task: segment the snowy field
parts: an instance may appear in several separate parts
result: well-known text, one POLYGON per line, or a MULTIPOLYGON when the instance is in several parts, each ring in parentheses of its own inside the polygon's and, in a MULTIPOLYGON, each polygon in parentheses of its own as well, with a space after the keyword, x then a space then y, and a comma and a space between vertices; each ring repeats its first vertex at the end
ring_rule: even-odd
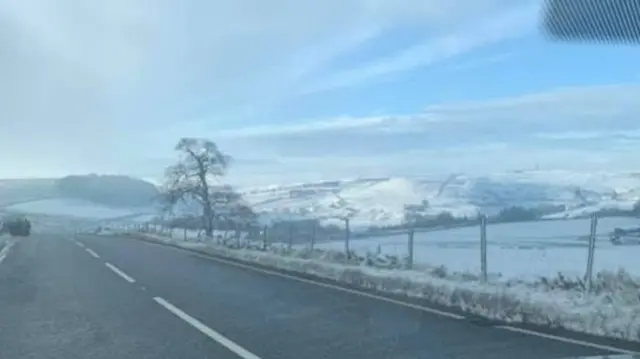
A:
MULTIPOLYGON (((501 224, 489 225, 487 229, 488 250, 487 259, 490 278, 503 280, 518 279, 529 282, 544 277, 551 278, 560 273, 568 277, 584 276, 586 269, 590 221, 586 219, 501 224)), ((451 272, 480 273, 480 227, 467 227, 454 229, 414 233, 414 261, 416 268, 425 267, 444 266, 451 272)), ((626 218, 601 218, 598 222, 596 249, 594 259, 594 274, 604 270, 613 271, 623 268, 632 275, 640 277, 640 246, 613 246, 609 240, 609 234, 617 227, 623 228, 640 227, 640 219, 626 218)), ((387 237, 353 238, 350 243, 350 248, 359 254, 374 253, 379 249, 381 254, 404 257, 408 254, 408 235, 401 234, 387 237)), ((170 235, 167 231, 163 234, 179 240, 196 240, 199 232, 174 229, 170 235)), ((315 243, 315 248, 339 251, 345 251, 345 245, 343 240, 315 243)), ((233 232, 215 232, 214 237, 233 238, 233 232)), ((307 243, 293 246, 299 249, 306 248, 307 243)), ((287 247, 284 241, 280 246, 287 247)))
MULTIPOLYGON (((488 245, 487 258, 489 273, 498 274, 504 279, 531 279, 542 276, 553 277, 559 272, 568 275, 584 276, 586 268, 590 222, 587 218, 577 220, 568 220, 488 225, 487 230, 487 241, 488 245)), ((418 233, 414 237, 414 262, 418 265, 443 265, 453 271, 480 273, 480 231, 479 226, 455 229, 418 233)), ((640 276, 640 246, 613 246, 608 239, 608 235, 615 228, 640 227, 640 219, 626 218, 601 218, 598 223, 596 251, 594 258, 594 272, 624 268, 632 274, 640 276)), ((376 252, 379 245, 381 253, 403 257, 408 254, 408 235, 403 234, 393 236, 352 239, 349 247, 359 253, 376 252)), ((345 246, 343 241, 316 243, 316 248, 344 250, 345 246)))

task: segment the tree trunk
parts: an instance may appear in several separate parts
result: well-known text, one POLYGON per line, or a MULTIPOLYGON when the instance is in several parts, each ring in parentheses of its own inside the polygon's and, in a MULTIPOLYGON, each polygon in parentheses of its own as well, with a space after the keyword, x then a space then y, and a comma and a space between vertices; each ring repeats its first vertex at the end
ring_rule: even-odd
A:
POLYGON ((205 205, 203 209, 203 217, 205 229, 205 234, 207 237, 212 238, 213 236, 213 216, 211 207, 207 205, 205 205))

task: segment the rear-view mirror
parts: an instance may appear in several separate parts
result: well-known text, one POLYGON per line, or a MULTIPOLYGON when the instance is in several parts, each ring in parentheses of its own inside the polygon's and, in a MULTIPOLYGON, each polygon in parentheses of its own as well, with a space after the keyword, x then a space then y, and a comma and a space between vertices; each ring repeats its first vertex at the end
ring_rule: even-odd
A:
POLYGON ((542 19, 542 31, 551 39, 557 41, 582 42, 640 43, 640 0, 546 0, 543 10, 542 19))

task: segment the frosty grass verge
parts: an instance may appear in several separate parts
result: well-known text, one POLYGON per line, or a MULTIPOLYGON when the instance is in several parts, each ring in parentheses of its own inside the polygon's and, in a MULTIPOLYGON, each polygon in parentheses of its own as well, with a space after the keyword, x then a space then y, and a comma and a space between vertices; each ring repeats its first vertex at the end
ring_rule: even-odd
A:
POLYGON ((534 282, 514 280, 503 282, 494 281, 484 284, 479 281, 479 276, 471 273, 451 273, 444 267, 421 267, 411 270, 403 268, 397 258, 369 254, 348 260, 343 252, 332 250, 287 249, 283 247, 271 246, 264 252, 257 243, 245 242, 239 246, 235 241, 212 243, 186 242, 155 234, 137 232, 129 234, 182 247, 286 270, 313 275, 342 283, 423 299, 436 304, 458 308, 467 313, 508 323, 525 323, 559 328, 596 335, 635 341, 640 341, 640 278, 634 278, 622 269, 617 272, 602 271, 594 277, 592 293, 586 293, 584 281, 580 278, 568 278, 560 274, 553 278, 541 278, 534 282))

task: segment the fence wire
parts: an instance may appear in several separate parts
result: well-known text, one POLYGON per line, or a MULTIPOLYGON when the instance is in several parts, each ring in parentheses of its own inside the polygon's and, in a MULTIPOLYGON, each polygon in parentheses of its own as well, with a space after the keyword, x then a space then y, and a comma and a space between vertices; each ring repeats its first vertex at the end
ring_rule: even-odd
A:
MULTIPOLYGON (((387 268, 399 268, 420 270, 439 266, 451 271, 477 273, 478 278, 488 280, 499 278, 504 274, 512 277, 518 275, 542 276, 546 273, 569 272, 579 273, 588 283, 597 269, 615 264, 612 248, 629 243, 614 243, 613 235, 617 227, 631 227, 638 219, 603 218, 592 227, 593 219, 545 221, 478 225, 460 228, 425 231, 410 228, 402 232, 396 231, 386 236, 379 233, 368 237, 364 232, 352 232, 349 220, 342 218, 274 222, 264 226, 241 226, 214 231, 211 237, 206 236, 203 230, 180 228, 169 228, 161 223, 151 223, 119 224, 126 229, 160 235, 179 241, 210 242, 232 248, 246 248, 256 250, 276 252, 280 254, 295 253, 300 256, 326 258, 387 268)), ((640 232, 635 243, 640 250, 640 232)))

